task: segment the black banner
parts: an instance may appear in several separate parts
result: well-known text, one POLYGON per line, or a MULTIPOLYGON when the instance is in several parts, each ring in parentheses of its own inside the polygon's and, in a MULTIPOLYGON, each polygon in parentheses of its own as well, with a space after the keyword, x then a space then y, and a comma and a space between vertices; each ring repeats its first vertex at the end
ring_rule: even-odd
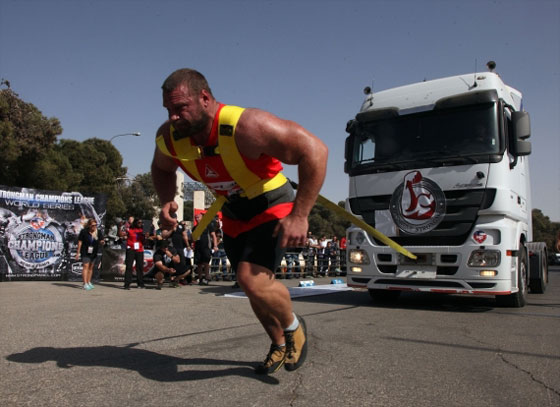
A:
MULTIPOLYGON (((103 232, 103 220, 106 210, 106 195, 83 196, 80 192, 63 192, 0 186, 0 280, 77 280, 81 279, 82 263, 75 261, 78 234, 89 218, 95 219, 101 232, 103 232)), ((99 270, 101 258, 97 258, 95 270, 99 270)))

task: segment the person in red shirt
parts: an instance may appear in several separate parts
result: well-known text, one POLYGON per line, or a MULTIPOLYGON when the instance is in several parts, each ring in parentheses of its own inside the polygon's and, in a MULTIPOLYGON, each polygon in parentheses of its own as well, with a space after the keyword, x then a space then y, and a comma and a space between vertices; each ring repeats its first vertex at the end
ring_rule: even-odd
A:
POLYGON ((133 263, 136 263, 136 280, 138 288, 144 288, 143 277, 144 249, 144 238, 143 223, 141 219, 136 219, 128 230, 126 245, 126 250, 125 263, 126 267, 125 272, 125 278, 124 289, 129 290, 132 281, 133 263))
POLYGON ((344 236, 340 239, 339 246, 341 250, 345 250, 347 246, 346 245, 346 237, 344 236))

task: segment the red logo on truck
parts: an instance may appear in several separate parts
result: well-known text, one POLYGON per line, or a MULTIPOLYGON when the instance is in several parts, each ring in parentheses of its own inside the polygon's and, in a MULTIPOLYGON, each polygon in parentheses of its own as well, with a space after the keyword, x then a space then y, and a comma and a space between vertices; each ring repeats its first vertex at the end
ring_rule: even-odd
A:
POLYGON ((444 193, 435 182, 423 176, 420 171, 413 171, 406 174, 404 178, 403 183, 399 185, 392 195, 390 209, 395 224, 403 231, 412 234, 416 234, 428 232, 434 229, 442 220, 445 214, 446 205, 444 193))

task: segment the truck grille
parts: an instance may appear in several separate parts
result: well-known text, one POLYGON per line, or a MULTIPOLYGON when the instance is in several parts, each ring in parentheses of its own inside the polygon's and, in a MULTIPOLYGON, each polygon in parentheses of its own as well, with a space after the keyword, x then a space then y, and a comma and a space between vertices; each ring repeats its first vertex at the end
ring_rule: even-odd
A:
MULTIPOLYGON (((429 232, 415 235, 409 235, 401 231, 402 235, 391 238, 401 245, 410 246, 439 246, 443 245, 450 246, 463 244, 468 237, 477 218, 478 211, 490 207, 495 199, 496 189, 445 191, 446 205, 446 212, 442 221, 436 228, 429 232)), ((389 210, 391 195, 383 195, 354 198, 350 198, 349 202, 352 212, 363 217, 364 221, 375 228, 375 210, 389 210)), ((376 244, 382 246, 386 245, 376 239, 376 244)))

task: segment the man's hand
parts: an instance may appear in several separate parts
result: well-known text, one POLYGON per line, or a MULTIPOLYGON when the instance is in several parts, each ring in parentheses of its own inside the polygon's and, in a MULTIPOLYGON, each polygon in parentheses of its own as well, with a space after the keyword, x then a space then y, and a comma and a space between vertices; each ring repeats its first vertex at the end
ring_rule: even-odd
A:
POLYGON ((279 244, 281 248, 294 247, 304 247, 307 241, 308 221, 307 217, 299 217, 292 214, 284 218, 280 219, 273 233, 273 237, 279 236, 280 238, 279 244))
POLYGON ((165 239, 169 237, 173 231, 177 224, 176 212, 178 209, 178 204, 174 201, 169 201, 163 205, 160 214, 159 219, 161 222, 162 237, 165 239))

